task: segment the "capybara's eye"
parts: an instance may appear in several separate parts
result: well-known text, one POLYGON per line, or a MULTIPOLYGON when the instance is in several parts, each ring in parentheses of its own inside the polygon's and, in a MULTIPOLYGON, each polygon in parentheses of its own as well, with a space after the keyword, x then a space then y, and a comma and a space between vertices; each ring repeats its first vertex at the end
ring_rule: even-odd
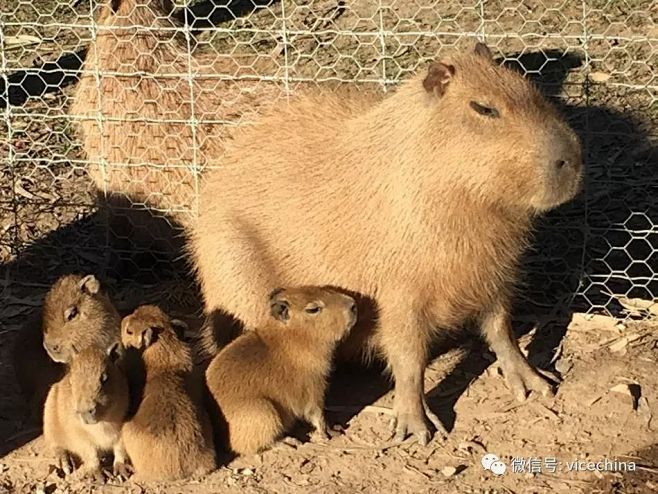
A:
POLYGON ((500 115, 497 109, 480 104, 474 101, 470 101, 470 107, 479 114, 491 118, 498 118, 500 115))
POLYGON ((128 335, 132 336, 134 334, 133 331, 134 330, 128 329, 126 331, 128 335))
POLYGON ((317 305, 313 304, 308 306, 305 309, 306 312, 310 314, 318 314, 320 311, 321 313, 321 307, 317 305))
POLYGON ((78 310, 76 306, 72 306, 67 309, 66 309, 64 314, 67 321, 70 321, 74 319, 78 314, 78 310))

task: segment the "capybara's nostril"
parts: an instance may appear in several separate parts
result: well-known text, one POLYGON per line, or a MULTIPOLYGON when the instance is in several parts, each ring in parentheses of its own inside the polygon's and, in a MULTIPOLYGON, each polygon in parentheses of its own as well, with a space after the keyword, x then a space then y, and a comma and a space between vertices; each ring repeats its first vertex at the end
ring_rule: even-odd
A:
POLYGON ((354 302, 353 302, 350 308, 350 311, 355 315, 357 315, 357 304, 354 302))
POLYGON ((555 164, 556 164, 557 169, 560 170, 566 166, 569 162, 569 161, 561 159, 559 160, 557 160, 555 164))
POLYGON ((50 349, 51 347, 52 352, 56 353, 60 353, 61 349, 61 346, 58 344, 53 344, 55 345, 51 345, 50 349))

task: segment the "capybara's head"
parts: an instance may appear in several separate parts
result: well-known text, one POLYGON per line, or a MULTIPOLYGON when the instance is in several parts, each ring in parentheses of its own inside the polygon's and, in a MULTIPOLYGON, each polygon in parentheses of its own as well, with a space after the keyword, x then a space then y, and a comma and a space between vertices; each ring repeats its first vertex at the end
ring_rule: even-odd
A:
POLYGON ((53 361, 65 363, 69 361, 73 353, 81 351, 90 346, 99 346, 106 349, 111 343, 119 340, 119 330, 120 318, 108 296, 104 293, 98 280, 94 275, 66 275, 58 280, 52 287, 46 296, 43 309, 43 337, 44 347, 53 361))
POLYGON ((121 337, 123 345, 127 347, 132 347, 142 351, 147 348, 164 332, 168 332, 182 340, 188 328, 186 324, 182 321, 170 318, 166 313, 156 306, 150 305, 145 305, 137 308, 134 312, 123 319, 121 325, 121 337))
POLYGON ((117 365, 117 361, 121 358, 123 350, 119 342, 113 344, 107 349, 96 347, 90 347, 74 355, 70 361, 69 372, 74 410, 82 422, 89 424, 94 424, 102 420, 111 407, 121 399, 121 393, 126 393, 125 378, 117 365))
POLYGON ((346 335, 355 324, 357 317, 357 306, 355 300, 351 297, 334 290, 317 287, 298 287, 294 288, 280 288, 273 291, 270 296, 270 315, 283 326, 292 326, 314 332, 320 340, 339 341, 346 335))
POLYGON ((423 178, 461 187, 471 195, 507 208, 518 209, 533 213, 549 210, 573 198, 579 190, 582 177, 581 145, 577 136, 556 110, 533 84, 518 73, 495 62, 489 49, 483 43, 477 43, 473 50, 432 62, 427 70, 411 84, 422 84, 421 93, 425 93, 428 107, 426 134, 431 155, 424 157, 433 161, 431 175, 423 178), (431 144, 434 132, 438 137, 436 145, 431 144))

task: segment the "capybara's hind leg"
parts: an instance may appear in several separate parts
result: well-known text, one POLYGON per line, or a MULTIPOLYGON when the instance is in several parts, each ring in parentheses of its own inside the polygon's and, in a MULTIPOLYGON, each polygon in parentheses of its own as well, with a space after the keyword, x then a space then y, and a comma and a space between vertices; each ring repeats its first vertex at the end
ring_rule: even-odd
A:
POLYGON ((234 408, 238 412, 231 418, 227 417, 228 423, 228 436, 230 448, 237 453, 243 455, 254 454, 272 445, 284 431, 282 421, 275 407, 268 399, 257 399, 252 401, 244 401, 234 408))
POLYGON ((492 350, 496 355, 507 382, 512 392, 519 401, 524 401, 529 391, 534 391, 546 396, 551 396, 553 392, 552 385, 540 375, 536 370, 532 368, 521 352, 513 333, 508 309, 505 304, 498 304, 482 317, 482 329, 492 350))
POLYGON ((427 445, 431 436, 427 421, 432 423, 440 434, 446 434, 445 430, 436 416, 429 411, 424 396, 424 374, 428 353, 429 325, 422 323, 416 312, 397 299, 381 303, 379 342, 395 380, 394 417, 392 423, 395 433, 395 440, 402 441, 409 433, 422 445, 427 445))

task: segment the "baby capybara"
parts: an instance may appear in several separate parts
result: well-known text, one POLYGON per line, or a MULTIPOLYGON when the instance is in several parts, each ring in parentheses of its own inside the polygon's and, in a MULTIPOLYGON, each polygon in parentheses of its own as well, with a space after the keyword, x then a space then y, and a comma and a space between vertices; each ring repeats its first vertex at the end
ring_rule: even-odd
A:
POLYGON ((324 398, 334 350, 336 346, 348 333, 356 321, 356 305, 354 299, 335 291, 312 287, 273 290, 269 300, 270 318, 254 331, 240 336, 217 355, 206 370, 207 385, 227 424, 229 448, 239 454, 254 454, 270 446, 295 424, 296 419, 304 419, 314 426, 316 437, 324 438, 328 436, 324 415, 324 398))
POLYGON ((43 331, 43 344, 49 356, 56 362, 67 363, 75 352, 79 352, 90 346, 105 348, 120 340, 120 317, 111 300, 102 288, 98 279, 93 275, 65 275, 56 281, 47 294, 44 302, 42 327, 43 331))
POLYGON ((513 336, 510 320, 511 299, 517 279, 517 267, 537 216, 573 198, 579 189, 582 173, 580 144, 576 135, 536 88, 516 72, 495 64, 487 47, 479 43, 474 50, 444 57, 402 84, 396 92, 365 110, 357 94, 311 92, 292 97, 289 104, 275 107, 253 127, 243 128, 224 157, 222 166, 209 171, 201 192, 199 219, 192 236, 191 248, 208 315, 226 312, 239 318, 249 328, 260 328, 270 315, 254 301, 279 286, 332 285, 376 302, 376 326, 361 348, 381 354, 395 378, 396 438, 412 434, 423 444, 430 438, 428 418, 438 429, 443 426, 428 409, 422 388, 430 341, 438 333, 473 319, 480 324, 514 394, 522 400, 530 390, 549 396, 553 388, 526 360, 513 336))
POLYGON ((196 474, 205 474, 215 469, 216 463, 211 424, 203 407, 200 389, 195 393, 192 380, 193 365, 191 352, 186 344, 179 339, 175 326, 177 322, 171 319, 159 308, 147 305, 140 307, 122 321, 122 341, 125 346, 137 349, 141 354, 146 374, 142 400, 134 416, 123 427, 123 438, 126 450, 134 468, 135 478, 144 481, 160 481, 181 479, 196 474))
POLYGON ((119 341, 119 329, 120 319, 111 301, 103 291, 98 279, 92 275, 64 275, 56 281, 46 295, 43 307, 36 311, 27 319, 18 336, 14 348, 14 368, 17 381, 25 398, 29 405, 31 421, 40 422, 43 414, 43 406, 50 387, 64 375, 64 363, 68 362, 73 352, 82 350, 91 345, 107 348, 111 343, 119 341))
POLYGON ((81 462, 79 475, 102 479, 100 456, 105 452, 113 451, 114 457, 114 473, 126 475, 126 456, 121 440, 121 430, 129 405, 129 396, 127 380, 118 362, 121 357, 122 350, 119 343, 114 343, 107 351, 97 347, 90 347, 73 355, 64 378, 52 386, 46 401, 44 411, 44 438, 54 457, 58 467, 68 474, 74 470, 76 463, 81 462))

